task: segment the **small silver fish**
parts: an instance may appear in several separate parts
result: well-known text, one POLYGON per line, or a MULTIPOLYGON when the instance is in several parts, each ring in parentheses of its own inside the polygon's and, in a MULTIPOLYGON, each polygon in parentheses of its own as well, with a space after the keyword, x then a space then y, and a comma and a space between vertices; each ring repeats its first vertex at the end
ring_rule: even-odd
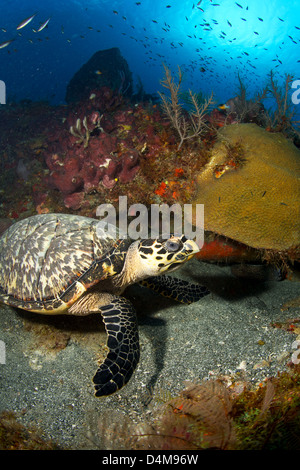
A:
POLYGON ((38 13, 35 13, 35 14, 30 17, 29 17, 25 19, 18 25, 16 29, 18 30, 23 28, 24 27, 29 24, 36 15, 38 13))
POLYGON ((43 30, 48 24, 51 18, 49 18, 38 28, 37 32, 39 32, 43 30))
POLYGON ((14 39, 10 40, 4 42, 0 44, 0 49, 4 48, 6 47, 14 41, 14 39))

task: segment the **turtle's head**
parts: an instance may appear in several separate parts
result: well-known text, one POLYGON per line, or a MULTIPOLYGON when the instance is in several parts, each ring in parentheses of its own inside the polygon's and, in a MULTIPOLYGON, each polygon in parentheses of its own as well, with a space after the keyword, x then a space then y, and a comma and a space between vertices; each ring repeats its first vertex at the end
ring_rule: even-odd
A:
POLYGON ((167 272, 171 272, 177 269, 183 264, 193 257, 196 253, 200 251, 198 245, 192 240, 188 239, 184 235, 180 236, 173 236, 167 239, 142 239, 134 241, 129 247, 124 265, 121 273, 115 276, 113 281, 115 286, 122 289, 129 285, 140 281, 152 276, 160 275, 167 272))
POLYGON ((184 263, 191 259, 199 250, 198 245, 192 240, 188 239, 183 235, 181 236, 173 236, 167 239, 150 239, 140 240, 138 244, 138 252, 140 260, 140 265, 147 276, 153 276, 176 270, 184 263))

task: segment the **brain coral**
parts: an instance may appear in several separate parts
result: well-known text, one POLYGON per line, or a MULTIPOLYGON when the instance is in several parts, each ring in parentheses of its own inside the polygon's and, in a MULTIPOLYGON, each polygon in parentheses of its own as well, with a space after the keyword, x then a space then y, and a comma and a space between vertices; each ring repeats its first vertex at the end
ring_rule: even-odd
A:
POLYGON ((268 132, 254 124, 234 124, 223 128, 219 131, 217 140, 212 150, 211 157, 205 168, 197 177, 198 185, 198 191, 195 203, 204 203, 204 228, 258 249, 269 249, 278 252, 293 252, 292 259, 300 247, 300 151, 281 134, 268 132))

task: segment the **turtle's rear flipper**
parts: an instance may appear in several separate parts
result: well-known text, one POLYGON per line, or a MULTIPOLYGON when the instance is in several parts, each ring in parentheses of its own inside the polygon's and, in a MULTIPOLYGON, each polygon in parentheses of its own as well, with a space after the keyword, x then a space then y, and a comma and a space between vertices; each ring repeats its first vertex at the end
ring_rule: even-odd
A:
POLYGON ((116 297, 109 305, 101 306, 101 313, 103 317, 108 337, 107 345, 109 349, 108 355, 97 371, 93 379, 95 386, 95 396, 97 397, 109 395, 117 391, 128 382, 138 363, 140 354, 137 322, 134 308, 129 301, 121 297, 116 297))
POLYGON ((193 284, 183 280, 169 276, 161 275, 163 276, 156 276, 147 278, 146 280, 140 281, 140 285, 147 287, 164 296, 183 303, 189 304, 197 301, 201 298, 210 293, 210 291, 205 287, 198 284, 193 284))

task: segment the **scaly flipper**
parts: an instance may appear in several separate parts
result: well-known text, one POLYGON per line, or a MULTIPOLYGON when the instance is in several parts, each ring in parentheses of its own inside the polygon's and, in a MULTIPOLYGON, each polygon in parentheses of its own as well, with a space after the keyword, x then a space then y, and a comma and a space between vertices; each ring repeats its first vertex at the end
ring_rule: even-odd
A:
POLYGON ((97 371, 93 379, 95 386, 95 397, 109 395, 120 389, 128 382, 138 363, 140 354, 139 343, 138 329, 135 310, 131 303, 123 297, 116 297, 109 305, 101 306, 101 313, 103 317, 108 337, 107 345, 109 349, 108 355, 97 371))
POLYGON ((162 275, 160 276, 150 277, 140 282, 140 285, 147 287, 164 296, 170 298, 179 302, 189 304, 197 301, 201 298, 210 293, 210 291, 205 287, 197 284, 193 284, 183 280, 169 276, 162 275))

